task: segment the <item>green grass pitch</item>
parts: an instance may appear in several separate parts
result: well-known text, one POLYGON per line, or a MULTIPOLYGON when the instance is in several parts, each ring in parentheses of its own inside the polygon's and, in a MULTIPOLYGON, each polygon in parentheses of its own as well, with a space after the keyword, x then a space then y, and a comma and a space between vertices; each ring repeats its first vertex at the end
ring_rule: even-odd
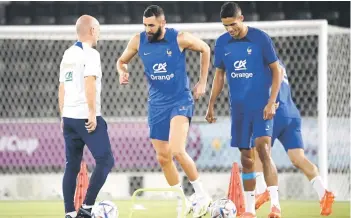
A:
MULTIPOLYGON (((0 201, 0 218, 64 218, 63 207, 63 201, 0 201)), ((323 217, 319 215, 319 203, 316 201, 282 201, 281 205, 282 209, 282 218, 310 218, 323 217)), ((135 218, 176 218, 176 214, 174 211, 174 205, 165 201, 147 205, 146 209, 149 205, 153 209, 141 211, 143 213, 135 213, 135 218)), ((333 208, 333 213, 329 218, 350 218, 350 202, 335 202, 333 208)), ((129 218, 129 210, 131 203, 130 201, 115 201, 120 213, 119 218, 129 218)), ((258 218, 267 217, 269 210, 269 203, 266 203, 263 207, 258 210, 258 218)), ((205 217, 208 218, 209 214, 205 217)))

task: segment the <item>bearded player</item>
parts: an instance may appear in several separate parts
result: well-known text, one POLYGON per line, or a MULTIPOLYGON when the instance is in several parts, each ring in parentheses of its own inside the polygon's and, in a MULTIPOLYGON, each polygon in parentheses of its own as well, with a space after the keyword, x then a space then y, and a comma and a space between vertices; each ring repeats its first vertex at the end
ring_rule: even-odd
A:
POLYGON ((205 93, 210 57, 210 48, 205 42, 185 32, 178 32, 177 30, 165 27, 166 22, 164 13, 162 8, 155 5, 151 5, 144 10, 143 23, 145 28, 144 32, 139 33, 132 37, 121 57, 117 60, 117 68, 121 84, 127 84, 129 76, 127 65, 137 53, 143 61, 145 73, 149 86, 148 113, 148 123, 150 131, 150 138, 157 155, 157 159, 164 173, 166 180, 170 186, 182 189, 179 174, 173 161, 173 157, 178 161, 191 183, 195 191, 196 196, 193 217, 200 217, 206 214, 211 200, 204 190, 196 167, 194 162, 186 151, 186 143, 190 122, 193 115, 194 107, 194 102, 186 70, 186 60, 185 51, 188 50, 196 51, 201 53, 201 62, 199 82, 194 86, 194 96, 196 100, 205 93))

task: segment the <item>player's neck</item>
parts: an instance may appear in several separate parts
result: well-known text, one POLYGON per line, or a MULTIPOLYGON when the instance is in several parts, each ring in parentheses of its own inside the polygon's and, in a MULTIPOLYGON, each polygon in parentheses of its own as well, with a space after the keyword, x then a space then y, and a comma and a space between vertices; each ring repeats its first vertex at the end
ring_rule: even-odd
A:
POLYGON ((162 31, 161 35, 159 36, 157 40, 160 41, 163 39, 164 39, 166 32, 166 28, 163 28, 162 31))
POLYGON ((90 40, 89 40, 78 38, 78 42, 79 41, 90 47, 94 47, 92 46, 93 44, 94 43, 90 40))
POLYGON ((248 32, 248 26, 244 25, 243 24, 243 29, 240 33, 239 37, 236 39, 241 39, 245 37, 246 37, 246 36, 248 32))

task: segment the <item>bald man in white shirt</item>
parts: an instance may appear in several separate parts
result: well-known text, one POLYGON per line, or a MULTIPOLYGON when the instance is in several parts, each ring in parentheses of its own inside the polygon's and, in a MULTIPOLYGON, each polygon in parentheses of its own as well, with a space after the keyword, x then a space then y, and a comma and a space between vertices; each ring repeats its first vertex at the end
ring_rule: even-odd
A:
POLYGON ((66 218, 90 218, 92 206, 94 205, 97 196, 114 164, 114 160, 107 130, 107 125, 101 114, 101 78, 102 76, 100 55, 98 51, 92 48, 97 45, 100 33, 99 23, 94 17, 87 15, 83 15, 77 20, 76 29, 78 41, 64 52, 60 67, 59 104, 61 118, 61 126, 65 142, 66 163, 63 181, 63 190, 66 218), (74 197, 76 186, 76 179, 80 169, 80 164, 82 159, 83 151, 85 145, 87 145, 96 162, 96 167, 91 177, 85 199, 77 214, 74 207, 74 197))

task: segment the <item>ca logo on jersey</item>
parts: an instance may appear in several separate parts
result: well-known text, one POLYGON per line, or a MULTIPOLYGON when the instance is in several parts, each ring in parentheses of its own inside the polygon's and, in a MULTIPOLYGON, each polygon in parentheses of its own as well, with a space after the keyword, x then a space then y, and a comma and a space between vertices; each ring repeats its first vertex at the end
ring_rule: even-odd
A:
POLYGON ((167 65, 166 61, 165 63, 158 63, 153 66, 153 69, 155 74, 158 73, 167 73, 167 68, 166 70, 167 65))
POLYGON ((235 71, 247 70, 246 65, 246 60, 237 60, 239 61, 235 61, 234 64, 235 71))
POLYGON ((72 77, 73 72, 71 70, 70 72, 66 72, 65 75, 65 82, 72 81, 73 79, 73 75, 72 77))

